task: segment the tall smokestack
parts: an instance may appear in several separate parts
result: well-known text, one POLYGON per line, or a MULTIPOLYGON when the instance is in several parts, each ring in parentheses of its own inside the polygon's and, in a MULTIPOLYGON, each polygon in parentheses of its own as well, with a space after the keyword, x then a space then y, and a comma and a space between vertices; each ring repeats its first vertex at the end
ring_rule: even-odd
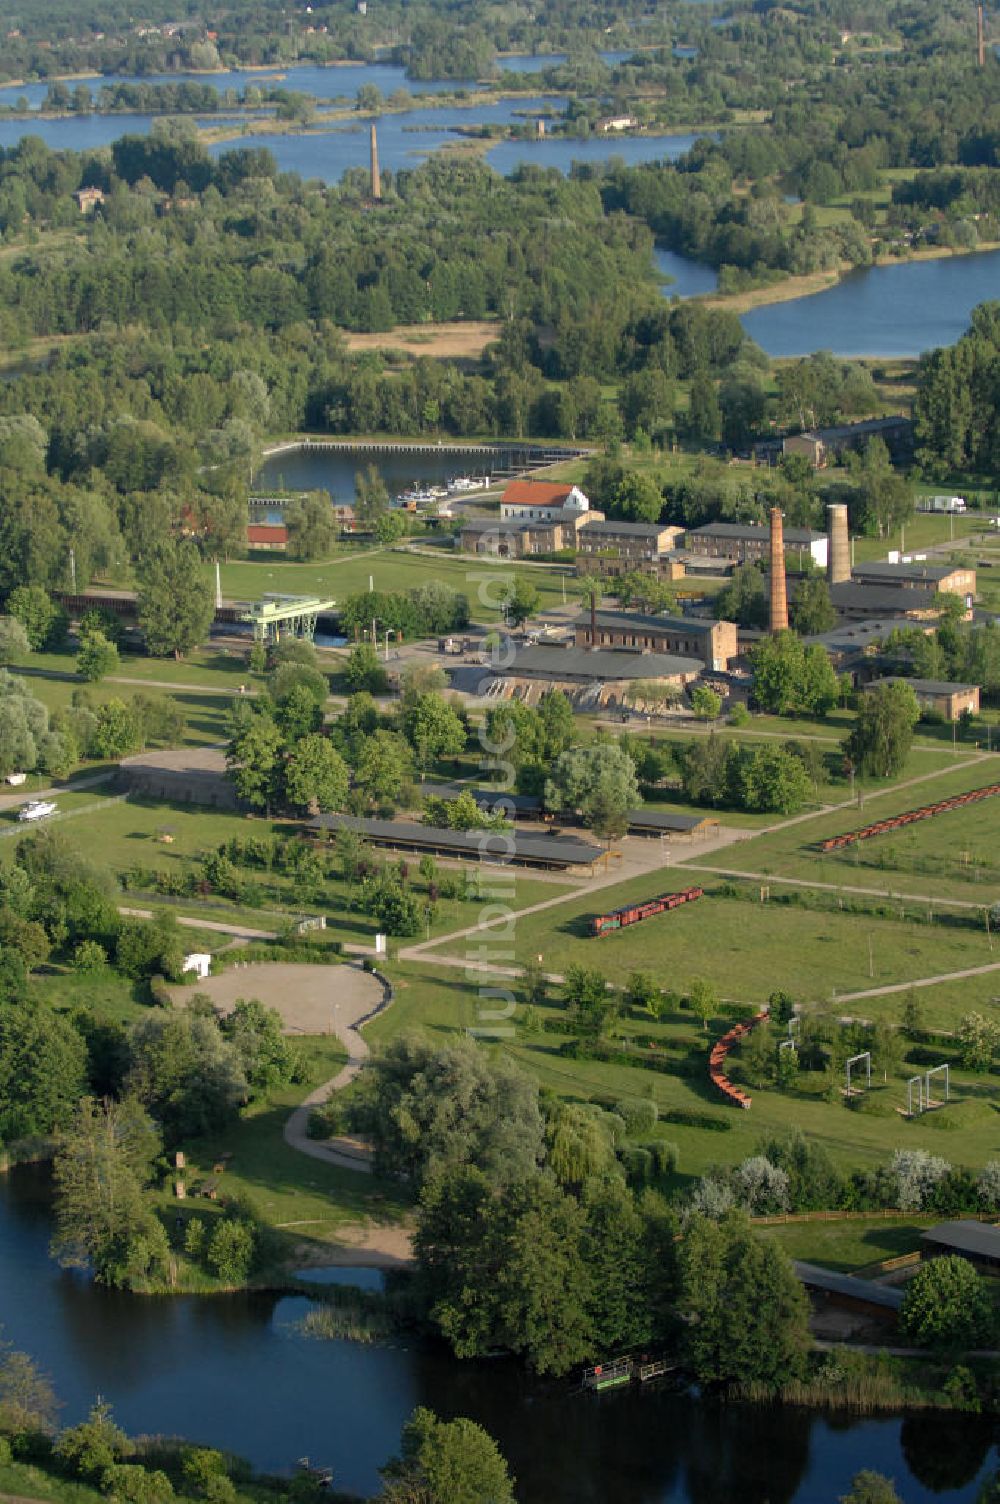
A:
POLYGON ((370 129, 371 177, 371 196, 373 200, 380 201, 382 196, 379 163, 376 125, 373 120, 370 129))
POLYGON ((770 513, 770 632, 774 634, 788 629, 789 624, 788 615, 782 514, 780 508, 774 507, 770 513))
POLYGON ((985 47, 985 39, 984 14, 983 5, 979 4, 977 8, 977 46, 978 66, 981 68, 985 66, 985 60, 986 56, 985 47))
POLYGON ((827 578, 830 585, 849 581, 851 577, 850 549, 848 523, 848 510, 846 504, 830 504, 827 509, 828 519, 828 547, 827 578))

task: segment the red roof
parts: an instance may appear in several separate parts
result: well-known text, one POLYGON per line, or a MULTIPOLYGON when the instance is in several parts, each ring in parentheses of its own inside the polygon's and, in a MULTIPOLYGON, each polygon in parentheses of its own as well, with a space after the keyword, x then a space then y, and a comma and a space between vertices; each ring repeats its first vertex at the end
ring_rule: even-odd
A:
POLYGON ((502 499, 503 504, 515 504, 558 508, 562 508, 574 488, 571 484, 543 482, 527 480, 514 480, 506 487, 502 499))
POLYGON ((288 537, 287 527, 283 524, 267 523, 269 524, 250 524, 247 528, 247 543, 265 543, 270 544, 287 543, 288 537))

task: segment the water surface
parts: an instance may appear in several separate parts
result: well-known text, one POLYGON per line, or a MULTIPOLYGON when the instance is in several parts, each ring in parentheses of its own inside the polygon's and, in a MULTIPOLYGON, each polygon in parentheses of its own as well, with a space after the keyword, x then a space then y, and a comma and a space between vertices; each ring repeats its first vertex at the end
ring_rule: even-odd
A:
POLYGON ((957 1416, 852 1420, 790 1409, 726 1405, 696 1395, 630 1388, 599 1397, 575 1391, 570 1381, 535 1382, 512 1363, 458 1364, 441 1349, 406 1338, 391 1347, 309 1340, 297 1328, 310 1303, 305 1297, 246 1296, 139 1298, 102 1290, 81 1276, 60 1271, 46 1253, 51 1230, 46 1172, 27 1168, 0 1178, 0 1317, 7 1340, 31 1353, 55 1381, 66 1425, 80 1420, 98 1393, 106 1398, 129 1433, 171 1433, 231 1449, 265 1470, 288 1470, 301 1455, 334 1470, 336 1486, 366 1495, 377 1491, 379 1467, 396 1451, 400 1429, 416 1404, 427 1404, 445 1418, 468 1414, 494 1433, 518 1481, 518 1504, 832 1504, 864 1466, 894 1477, 905 1504, 971 1504, 994 1459, 989 1421, 957 1416))

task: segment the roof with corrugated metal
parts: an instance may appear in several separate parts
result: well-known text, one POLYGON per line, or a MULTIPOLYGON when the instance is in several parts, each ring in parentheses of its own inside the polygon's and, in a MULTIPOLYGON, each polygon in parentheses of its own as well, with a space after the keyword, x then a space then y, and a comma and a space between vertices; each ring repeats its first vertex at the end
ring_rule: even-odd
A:
POLYGON ((848 1297, 888 1309, 897 1310, 901 1307, 904 1292, 898 1288, 877 1283, 801 1261, 794 1261, 794 1270, 800 1281, 809 1288, 848 1297))
POLYGON ((601 847, 569 837, 552 834, 533 836, 517 831, 460 831, 408 822, 392 821, 335 814, 320 814, 307 822, 307 828, 319 831, 349 830, 368 837, 377 843, 416 847, 429 846, 486 861, 508 856, 511 861, 522 860, 568 866, 589 865, 604 854, 601 847))
POLYGON ((971 1220, 946 1221, 922 1233, 922 1241, 977 1257, 988 1258, 1000 1262, 1000 1227, 971 1220))

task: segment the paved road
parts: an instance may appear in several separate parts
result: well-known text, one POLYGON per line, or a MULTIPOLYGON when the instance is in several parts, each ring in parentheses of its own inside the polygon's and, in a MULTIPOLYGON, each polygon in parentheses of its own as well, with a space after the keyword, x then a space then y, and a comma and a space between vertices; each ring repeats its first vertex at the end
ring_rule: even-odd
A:
MULTIPOLYGON (((277 932, 252 928, 247 926, 218 921, 182 916, 178 916, 178 924, 182 927, 207 930, 247 940, 276 940, 278 936, 277 932)), ((153 919, 154 910, 120 906, 117 911, 123 916, 145 919, 153 919)), ((165 911, 162 907, 154 912, 161 913, 165 911)))
POLYGON ((31 801, 44 799, 51 800, 68 793, 80 792, 110 781, 116 776, 116 769, 110 769, 81 778, 64 784, 30 792, 20 790, 7 794, 0 794, 0 812, 16 808, 31 801))

